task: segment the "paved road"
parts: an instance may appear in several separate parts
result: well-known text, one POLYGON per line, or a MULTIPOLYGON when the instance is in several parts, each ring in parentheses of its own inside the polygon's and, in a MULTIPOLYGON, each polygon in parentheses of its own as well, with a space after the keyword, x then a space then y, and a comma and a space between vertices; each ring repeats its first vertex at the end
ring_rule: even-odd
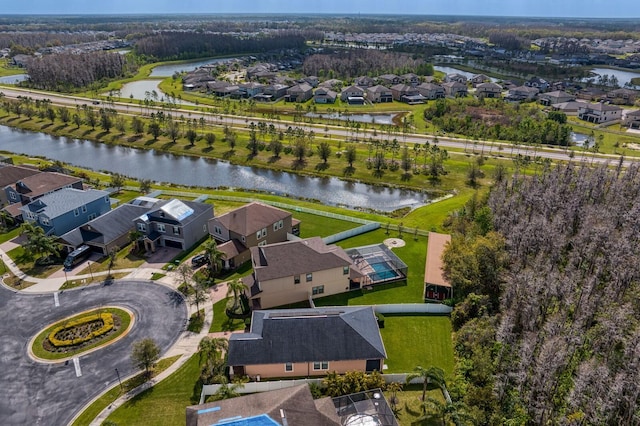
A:
POLYGON ((174 291, 161 285, 138 281, 119 281, 107 286, 99 285, 61 292, 58 296, 60 306, 55 307, 53 294, 39 295, 18 294, 0 285, 0 329, 3 338, 0 342, 0 425, 65 425, 84 404, 117 381, 115 367, 123 378, 135 372, 130 359, 131 344, 140 339, 150 337, 156 341, 164 353, 177 339, 185 327, 187 319, 187 308, 182 298, 174 291), (81 376, 77 377, 74 363, 43 364, 33 361, 27 354, 29 340, 46 325, 79 312, 104 305, 115 305, 125 307, 135 314, 136 322, 130 333, 126 337, 103 349, 80 357, 81 376))

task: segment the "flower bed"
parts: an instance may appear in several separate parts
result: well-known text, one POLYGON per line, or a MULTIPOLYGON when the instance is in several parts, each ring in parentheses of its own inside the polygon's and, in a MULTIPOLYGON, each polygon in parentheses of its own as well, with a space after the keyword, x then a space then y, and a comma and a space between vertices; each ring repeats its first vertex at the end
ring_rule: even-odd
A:
POLYGON ((91 315, 82 317, 64 324, 53 329, 48 338, 50 343, 55 347, 63 347, 74 346, 85 342, 106 334, 114 328, 114 321, 112 313, 101 313, 97 316, 91 315))

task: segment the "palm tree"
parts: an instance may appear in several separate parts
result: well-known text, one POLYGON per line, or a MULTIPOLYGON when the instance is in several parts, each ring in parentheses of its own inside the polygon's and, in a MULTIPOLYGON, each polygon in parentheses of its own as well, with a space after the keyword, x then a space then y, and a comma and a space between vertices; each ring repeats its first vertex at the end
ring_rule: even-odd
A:
POLYGON ((244 386, 242 383, 235 382, 230 384, 226 378, 226 377, 222 376, 220 382, 220 388, 213 395, 213 400, 221 400, 233 398, 239 396, 238 389, 244 386))
POLYGON ((413 372, 407 375, 406 379, 406 383, 409 384, 412 380, 420 378, 423 381, 422 401, 425 401, 426 393, 428 385, 432 382, 442 388, 445 382, 444 375, 444 371, 438 367, 432 366, 425 370, 422 366, 418 366, 414 368, 413 372))
POLYGON ((235 311, 237 309, 240 295, 244 293, 247 287, 240 279, 236 279, 229 282, 228 284, 227 297, 233 295, 233 304, 232 311, 235 311))
POLYGON ((198 348, 199 353, 201 358, 209 359, 214 358, 221 359, 224 351, 225 354, 228 349, 228 342, 225 338, 220 338, 204 337, 200 342, 198 348))
POLYGON ((38 260, 49 255, 55 255, 59 252, 57 243, 55 241, 54 237, 46 235, 43 229, 31 222, 25 222, 22 226, 22 234, 26 236, 27 242, 24 244, 25 252, 28 256, 39 255, 38 260))
POLYGON ((215 275, 222 269, 224 261, 226 257, 225 253, 217 249, 217 245, 216 240, 212 239, 206 243, 204 247, 205 255, 207 256, 209 263, 210 276, 213 284, 215 275))

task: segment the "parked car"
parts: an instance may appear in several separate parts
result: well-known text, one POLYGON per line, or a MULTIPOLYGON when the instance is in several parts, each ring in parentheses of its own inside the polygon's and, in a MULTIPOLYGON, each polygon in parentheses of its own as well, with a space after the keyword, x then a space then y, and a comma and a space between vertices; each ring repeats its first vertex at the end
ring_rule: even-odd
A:
POLYGON ((202 266, 208 263, 208 258, 203 254, 199 254, 195 256, 194 256, 191 261, 192 267, 195 268, 202 266))

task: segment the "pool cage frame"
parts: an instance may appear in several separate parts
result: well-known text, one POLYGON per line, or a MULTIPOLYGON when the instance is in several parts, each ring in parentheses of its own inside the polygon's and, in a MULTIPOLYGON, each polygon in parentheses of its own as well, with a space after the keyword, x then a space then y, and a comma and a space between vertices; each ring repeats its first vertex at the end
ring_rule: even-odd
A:
POLYGON ((402 280, 406 279, 408 270, 408 266, 384 244, 377 244, 347 249, 345 250, 353 262, 354 266, 360 271, 363 277, 360 282, 361 287, 373 286, 377 284, 402 280), (379 270, 375 265, 382 265, 386 264, 386 271, 393 271, 394 275, 388 276, 379 270))
MULTIPOLYGON (((342 425, 349 426, 349 419, 352 418, 362 416, 370 417, 378 426, 399 426, 393 412, 380 389, 370 390, 338 397, 332 399, 334 405, 337 413, 341 420, 342 425)), ((350 424, 358 424, 357 420, 350 424)))

